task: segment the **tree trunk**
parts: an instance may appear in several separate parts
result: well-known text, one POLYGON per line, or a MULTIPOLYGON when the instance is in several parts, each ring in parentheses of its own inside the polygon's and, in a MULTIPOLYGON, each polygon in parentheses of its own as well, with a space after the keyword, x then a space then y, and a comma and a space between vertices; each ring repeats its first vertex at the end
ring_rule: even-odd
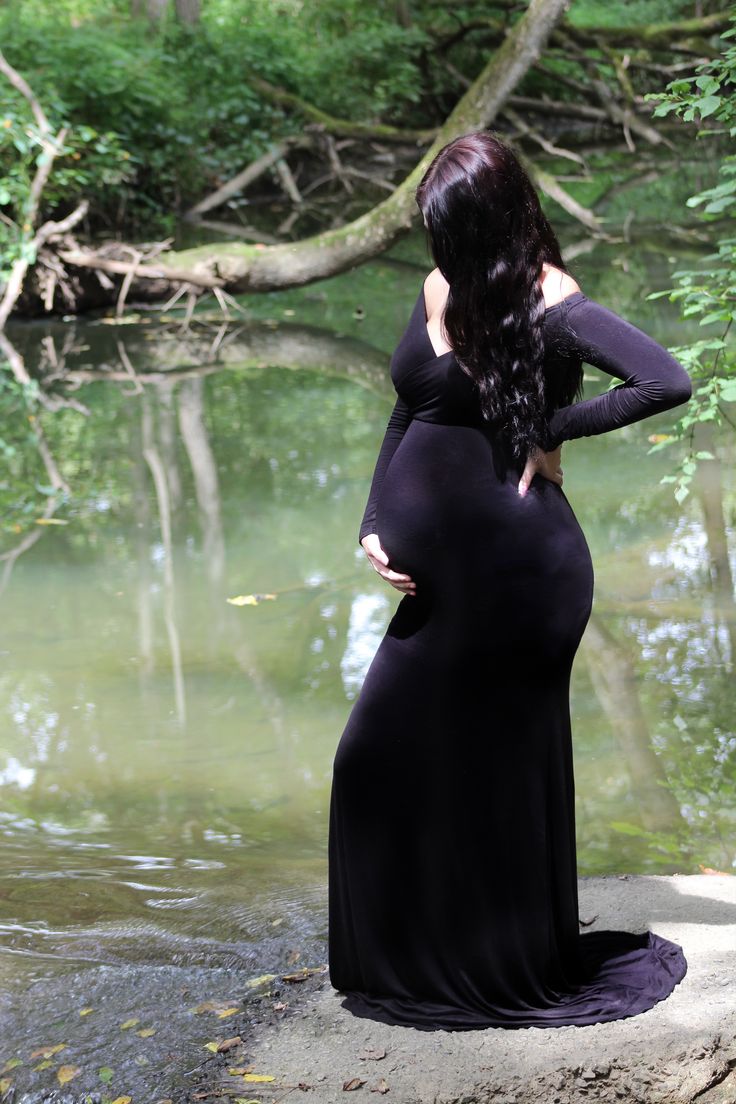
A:
POLYGON ((169 0, 146 0, 146 13, 149 19, 153 22, 160 22, 166 14, 168 6, 169 0))
POLYGON ((177 18, 180 22, 189 25, 196 25, 199 21, 201 12, 200 0, 175 0, 175 7, 177 18))

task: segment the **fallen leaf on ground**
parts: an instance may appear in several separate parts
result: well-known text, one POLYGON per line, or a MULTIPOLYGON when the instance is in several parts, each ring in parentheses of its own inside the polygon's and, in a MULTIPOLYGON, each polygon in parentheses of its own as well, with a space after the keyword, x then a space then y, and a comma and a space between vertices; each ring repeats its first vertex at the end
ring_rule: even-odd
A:
POLYGON ((11 1069, 17 1066, 22 1064, 22 1059, 15 1057, 6 1061, 2 1068, 1 1072, 6 1072, 11 1069))
POLYGON ((217 1018, 226 1018, 230 1016, 239 1012, 241 1008, 235 1007, 230 1007, 232 1008, 222 1009, 216 1012, 217 1018))
POLYGON ((156 1032, 156 1028, 145 1028, 136 1032, 136 1036, 137 1035, 142 1038, 147 1038, 153 1036, 156 1032))
POLYGON ((79 1011, 79 1016, 85 1016, 91 1014, 95 1009, 91 1007, 85 1007, 79 1011))
POLYGON ((121 1030, 125 1030, 130 1028, 136 1025, 140 1022, 139 1018, 131 1018, 121 1023, 120 1027, 121 1030))
POLYGON ((212 1011, 222 1006, 220 1003, 211 1000, 207 1000, 190 1009, 191 1012, 195 1014, 200 1014, 207 1011, 212 1011))
POLYGON ((247 980, 245 984, 247 988, 255 988, 272 980, 277 976, 274 974, 265 974, 247 980))
POLYGON ((281 980, 288 982, 299 982, 304 980, 312 974, 320 972, 321 968, 317 967, 312 968, 304 967, 301 971, 290 974, 281 975, 281 980))
POLYGON ((378 1092, 385 1095, 389 1090, 389 1086, 385 1079, 381 1078, 376 1086, 371 1087, 370 1091, 374 1092, 378 1092))
POLYGON ((241 1076, 252 1071, 253 1069, 253 1064, 247 1066, 229 1067, 227 1068, 227 1072, 232 1075, 237 1076, 241 1076))
POLYGON ((284 1010, 289 1007, 288 1002, 284 1002, 278 1001, 272 1005, 273 1010, 279 1012, 284 1010))
POLYGON ((4 1094, 9 1091, 13 1083, 11 1079, 7 1078, 0 1078, 0 1093, 4 1094))
POLYGON ((81 1066, 63 1065, 57 1070, 57 1078, 60 1084, 64 1084, 70 1081, 81 1072, 81 1066))
POLYGON ((114 1072, 112 1068, 108 1067, 101 1067, 98 1072, 98 1076, 104 1083, 108 1083, 112 1079, 114 1072))
MULTIPOLYGON (((205 1001, 190 1009, 191 1013, 198 1014, 211 1011, 220 1014, 226 1009, 231 1009, 232 1005, 232 998, 230 1002, 210 1000, 205 1001)), ((240 1009, 233 1009, 234 1012, 240 1009)), ((227 1014, 231 1014, 229 1011, 227 1014)))
POLYGON ((50 1067, 53 1065, 52 1060, 47 1059, 32 1067, 33 1071, 41 1071, 50 1067))
POLYGON ((233 1048, 242 1042, 241 1035, 222 1040, 218 1045, 218 1052, 223 1052, 233 1048))
POLYGON ((67 1046, 67 1044, 60 1043, 62 1044, 43 1046, 31 1052, 30 1058, 34 1058, 38 1057, 49 1058, 67 1046))
POLYGON ((121 1096, 114 1099, 110 1104, 131 1104, 132 1100, 132 1097, 125 1095, 127 1096, 121 1096))
POLYGON ((251 1073, 247 1073, 243 1075, 243 1080, 247 1082, 271 1082, 275 1080, 275 1076, 270 1075, 251 1073))
POLYGON ((361 1052, 358 1056, 361 1059, 371 1059, 378 1060, 386 1057, 386 1049, 370 1048, 361 1052))
POLYGON ((354 1077, 343 1082, 342 1089, 345 1091, 352 1091, 361 1087, 366 1081, 357 1077, 354 1077))

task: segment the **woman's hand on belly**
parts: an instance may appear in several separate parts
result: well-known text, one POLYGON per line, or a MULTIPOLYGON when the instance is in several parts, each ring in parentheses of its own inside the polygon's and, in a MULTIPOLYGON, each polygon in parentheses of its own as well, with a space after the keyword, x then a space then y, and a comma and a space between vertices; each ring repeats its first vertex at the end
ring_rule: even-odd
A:
POLYGON ((361 544, 370 562, 379 575, 397 589, 414 597, 416 593, 416 585, 409 575, 390 570, 388 557, 381 545, 378 535, 373 533, 367 535, 362 539, 361 544))
POLYGON ((524 497, 535 474, 540 474, 545 478, 561 486, 563 482, 563 473, 561 465, 561 444, 551 452, 544 452, 538 448, 527 460, 518 488, 519 494, 524 497))

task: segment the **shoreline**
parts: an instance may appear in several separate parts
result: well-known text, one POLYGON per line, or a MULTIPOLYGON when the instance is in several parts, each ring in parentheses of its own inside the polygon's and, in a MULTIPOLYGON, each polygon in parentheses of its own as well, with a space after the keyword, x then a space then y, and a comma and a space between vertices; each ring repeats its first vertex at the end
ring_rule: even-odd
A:
POLYGON ((258 1102, 305 1099, 320 1104, 346 1100, 346 1091, 406 1104, 576 1104, 583 1101, 676 1104, 736 1104, 736 878, 729 875, 614 875, 580 878, 580 914, 587 931, 614 929, 641 931, 649 929, 683 946, 689 970, 670 996, 639 1016, 582 1027, 426 1031, 354 1017, 340 1006, 344 997, 332 988, 326 975, 301 993, 279 1022, 255 1025, 247 1046, 250 1067, 274 1081, 251 1085, 242 1098, 258 1102))
POLYGON ((736 1104, 736 877, 729 875, 595 875, 579 879, 580 916, 586 930, 650 930, 683 946, 689 971, 668 997, 641 1015, 590 1026, 425 1031, 356 1017, 341 1006, 344 996, 331 987, 326 962, 304 953, 305 964, 260 974, 255 961, 246 969, 187 969, 173 965, 104 966, 30 986, 23 1009, 0 1011, 0 1076, 11 1082, 0 1098, 4 1104, 190 1104, 225 1100, 234 1104, 345 1103, 348 1091, 401 1104, 584 1104, 736 1104), (34 1039, 34 1047, 58 1047, 42 1071, 21 1036, 34 1039), (79 1071, 67 1084, 60 1085, 57 1072, 66 1065, 79 1071), (99 1077, 103 1067, 115 1074, 104 1084, 99 1077), (14 1055, 20 1061, 9 1069, 2 1069, 14 1055))

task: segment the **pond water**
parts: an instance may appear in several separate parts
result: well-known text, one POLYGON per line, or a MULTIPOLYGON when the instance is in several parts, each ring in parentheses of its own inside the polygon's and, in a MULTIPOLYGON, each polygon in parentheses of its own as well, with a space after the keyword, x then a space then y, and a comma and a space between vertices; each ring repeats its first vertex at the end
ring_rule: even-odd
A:
MULTIPOLYGON (((429 266, 415 251, 386 258, 338 279, 253 301, 225 336, 210 305, 189 333, 147 311, 121 326, 104 319, 15 326, 11 335, 32 365, 40 356, 64 358, 74 396, 90 413, 65 410, 42 418, 47 445, 70 489, 46 508, 48 475, 30 447, 5 481, 0 730, 0 986, 6 995, 80 966, 143 963, 220 968, 254 974, 291 963, 325 962, 327 813, 333 752, 366 669, 401 595, 377 578, 357 544, 357 530, 392 397, 387 364, 429 266), (227 598, 266 594, 257 604, 232 605, 227 598)), ((651 435, 666 432, 673 416, 663 415, 618 432, 564 446, 565 491, 587 535, 597 575, 594 614, 575 665, 572 694, 580 874, 734 870, 734 643, 733 559, 734 475, 732 439, 719 440, 691 495, 679 506, 662 478, 675 462, 672 450, 649 454, 651 435)), ((667 270, 637 268, 632 276, 599 256, 577 273, 584 290, 671 347, 689 337, 667 300, 645 301, 646 292, 667 285, 667 270)), ((604 390, 609 380, 589 369, 585 393, 604 390)))

